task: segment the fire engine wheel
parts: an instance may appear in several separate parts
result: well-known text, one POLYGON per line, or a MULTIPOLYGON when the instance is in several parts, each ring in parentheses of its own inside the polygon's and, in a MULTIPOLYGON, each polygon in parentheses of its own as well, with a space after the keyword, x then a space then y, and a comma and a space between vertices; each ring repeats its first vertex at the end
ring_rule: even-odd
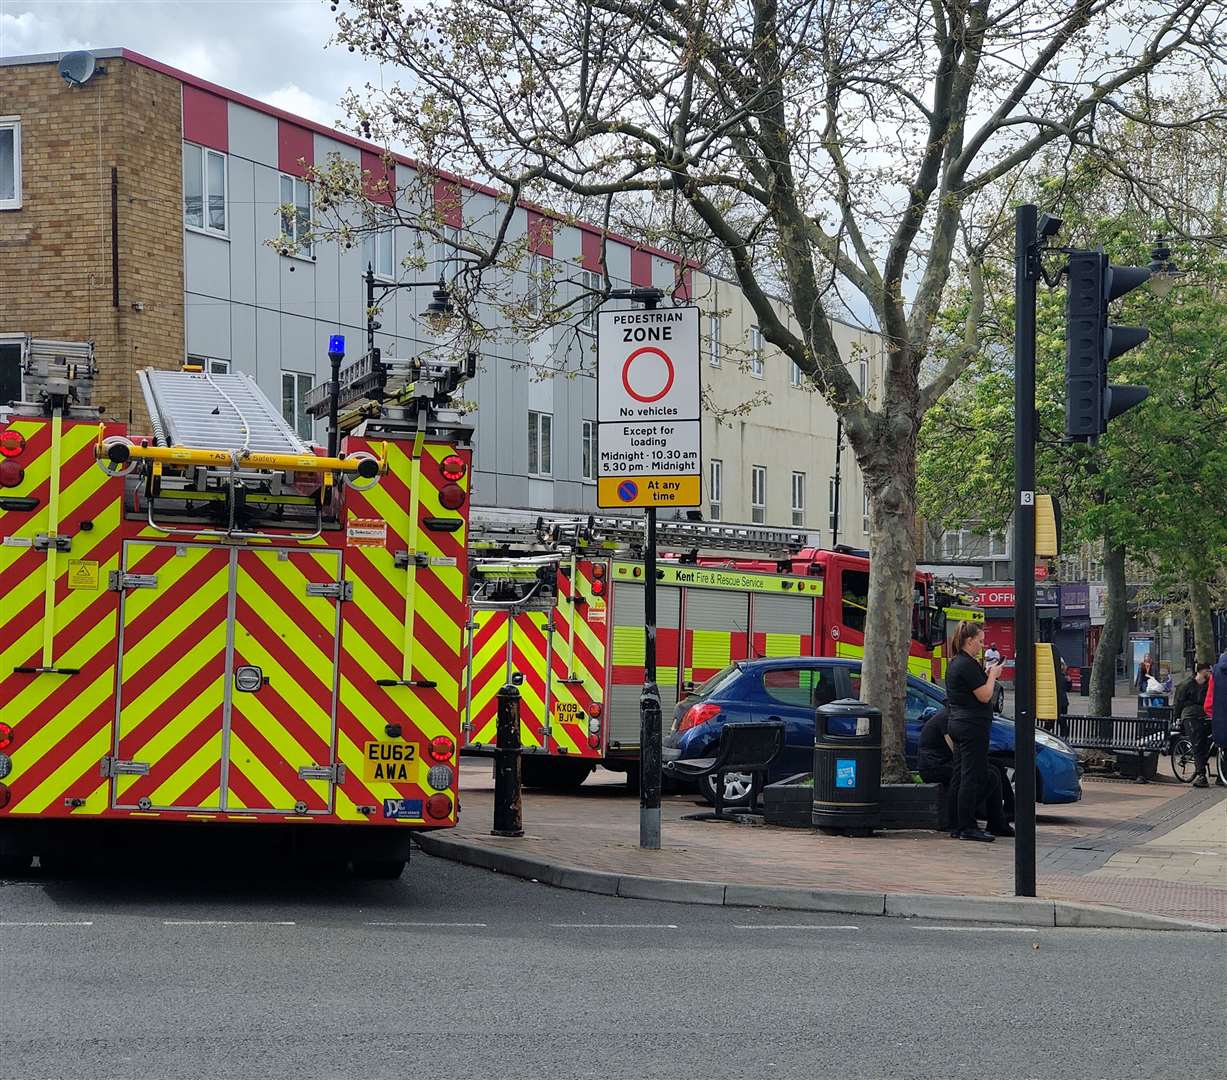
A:
POLYGON ((406 866, 406 861, 402 859, 364 859, 353 861, 353 872, 356 877, 374 880, 396 880, 400 878, 406 866))
MULTIPOLYGON (((724 806, 730 808, 749 804, 751 795, 752 779, 751 774, 735 773, 724 774, 724 791, 723 800, 724 806)), ((709 803, 715 806, 715 776, 709 775, 702 778, 700 783, 702 796, 709 803)))
POLYGON ((572 761, 558 758, 533 755, 523 755, 521 759, 521 771, 522 781, 525 786, 557 791, 569 790, 581 786, 596 767, 593 763, 581 760, 572 761))

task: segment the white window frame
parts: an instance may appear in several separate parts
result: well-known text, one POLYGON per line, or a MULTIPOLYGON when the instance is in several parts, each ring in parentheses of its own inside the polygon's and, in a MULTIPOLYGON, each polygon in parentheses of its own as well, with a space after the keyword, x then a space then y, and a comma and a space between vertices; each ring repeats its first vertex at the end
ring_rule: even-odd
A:
POLYGON ((751 472, 751 513, 752 523, 759 524, 765 523, 766 511, 766 482, 767 470, 765 466, 759 465, 752 465, 751 472))
POLYGON ((709 462, 709 516, 712 521, 722 521, 723 460, 711 458, 709 462))
MULTIPOLYGON (((229 238, 228 187, 228 154, 198 144, 184 141, 183 146, 185 153, 189 148, 200 152, 200 178, 202 198, 201 211, 201 224, 197 225, 189 222, 187 216, 187 189, 184 183, 184 204, 183 213, 184 227, 188 230, 218 237, 229 238), (209 185, 209 165, 210 154, 222 161, 222 208, 223 226, 219 228, 210 224, 210 205, 212 194, 209 185)), ((183 165, 185 179, 187 171, 187 162, 185 158, 183 165)))
POLYGON ((828 484, 828 520, 829 530, 834 534, 837 528, 838 521, 837 492, 837 485, 834 477, 830 477, 828 484))
POLYGON ((21 124, 19 116, 0 116, 0 130, 9 130, 13 132, 13 182, 14 188, 12 197, 0 199, 0 210, 19 210, 22 206, 22 179, 21 124))
POLYGON ((368 267, 373 271, 375 279, 389 282, 394 280, 396 267, 395 254, 395 229, 390 226, 367 232, 363 239, 364 273, 368 267), (383 269, 382 249, 386 249, 386 263, 387 269, 383 269))
POLYGON ((765 366, 763 354, 763 342, 761 328, 753 325, 750 329, 750 373, 752 377, 761 379, 765 377, 765 366))
POLYGON ((794 361, 790 365, 790 385, 795 388, 800 388, 803 384, 803 373, 799 366, 794 361))
POLYGON ((313 198, 311 185, 304 179, 289 174, 281 173, 279 177, 280 206, 291 205, 295 208, 289 216, 282 211, 281 218, 282 232, 296 247, 295 255, 302 258, 311 259, 313 244, 311 237, 313 226, 313 198), (301 214, 300 194, 305 194, 306 220, 304 225, 301 214), (287 184, 289 188, 290 199, 285 198, 287 184))
POLYGON ((863 492, 863 522, 862 520, 863 532, 867 538, 870 534, 870 496, 867 490, 863 492))
MULTIPOLYGON (((25 400, 24 382, 25 334, 0 332, 0 346, 16 347, 17 351, 18 400, 25 400)), ((4 407, 4 403, 0 401, 0 407, 4 407)))
POLYGON ((791 480, 792 518, 792 526, 797 527, 803 527, 805 515, 805 496, 806 476, 804 472, 793 471, 791 480))
POLYGON ((596 293, 600 292, 603 286, 603 278, 601 274, 592 270, 580 269, 580 283, 583 294, 583 309, 584 313, 580 321, 581 328, 595 334, 597 329, 597 312, 600 306, 600 300, 596 293))
POLYGON ((552 479, 552 430, 553 414, 532 410, 528 411, 528 476, 552 479), (537 460, 535 469, 533 461, 535 448, 537 460))
POLYGON ((1009 559, 1009 541, 1006 533, 993 531, 988 536, 988 558, 993 559, 1009 559))
POLYGON ((722 319, 717 314, 708 314, 708 358, 709 366, 715 368, 721 367, 722 361, 722 319))
POLYGON ((283 369, 281 373, 282 392, 281 411, 283 417, 300 437, 306 441, 314 441, 314 421, 305 411, 304 404, 306 396, 314 386, 314 375, 310 373, 283 369), (286 414, 286 388, 287 376, 293 380, 294 394, 293 398, 294 412, 292 416, 286 414), (306 387, 303 389, 303 380, 306 380, 306 387))
POLYGON ((595 482, 596 476, 597 452, 597 426, 594 420, 583 420, 581 424, 581 474, 584 481, 595 482))
POLYGON ((858 367, 858 388, 862 396, 866 396, 868 392, 869 378, 869 363, 868 359, 862 358, 857 361, 858 367))

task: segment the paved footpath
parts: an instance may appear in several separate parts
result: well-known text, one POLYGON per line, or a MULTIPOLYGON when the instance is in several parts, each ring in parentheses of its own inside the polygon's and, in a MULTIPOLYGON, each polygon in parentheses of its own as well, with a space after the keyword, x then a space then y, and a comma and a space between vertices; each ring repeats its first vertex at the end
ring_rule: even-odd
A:
MULTIPOLYGON (((478 758, 462 766, 462 821, 447 837, 564 866, 608 873, 680 880, 875 892, 1012 897, 1014 841, 1002 838, 988 845, 952 841, 945 833, 894 830, 863 839, 829 836, 810 830, 682 820, 696 810, 694 794, 665 797, 662 808, 662 851, 642 851, 638 846, 638 802, 616 775, 600 771, 575 793, 562 795, 525 791, 523 839, 491 838, 492 789, 490 767, 478 758)), ((1037 890, 1042 898, 1096 904, 1227 927, 1227 789, 1193 789, 1169 779, 1147 784, 1087 777, 1081 803, 1039 808, 1037 890)))

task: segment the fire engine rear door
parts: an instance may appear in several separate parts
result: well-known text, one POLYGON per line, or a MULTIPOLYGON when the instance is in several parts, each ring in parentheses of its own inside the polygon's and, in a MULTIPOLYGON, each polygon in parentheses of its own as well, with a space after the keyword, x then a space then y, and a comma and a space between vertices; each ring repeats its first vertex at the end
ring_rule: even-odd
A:
POLYGON ((103 765, 112 779, 112 802, 115 807, 133 809, 219 809, 225 701, 230 552, 224 548, 168 542, 129 541, 124 545, 120 615, 120 666, 116 724, 112 753, 103 765))
POLYGON ((226 808, 304 814, 330 812, 335 778, 336 657, 343 590, 340 551, 303 549, 249 549, 236 552, 232 685, 225 774, 226 808))

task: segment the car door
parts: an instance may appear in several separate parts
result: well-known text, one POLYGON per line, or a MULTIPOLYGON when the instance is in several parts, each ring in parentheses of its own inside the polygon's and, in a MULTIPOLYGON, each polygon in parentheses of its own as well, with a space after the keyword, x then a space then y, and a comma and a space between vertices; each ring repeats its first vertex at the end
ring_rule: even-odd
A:
POLYGON ((785 749, 770 769, 769 782, 799 773, 812 772, 816 707, 837 699, 839 695, 833 667, 825 665, 799 664, 766 668, 763 672, 761 689, 763 694, 761 719, 783 721, 785 726, 785 749))

